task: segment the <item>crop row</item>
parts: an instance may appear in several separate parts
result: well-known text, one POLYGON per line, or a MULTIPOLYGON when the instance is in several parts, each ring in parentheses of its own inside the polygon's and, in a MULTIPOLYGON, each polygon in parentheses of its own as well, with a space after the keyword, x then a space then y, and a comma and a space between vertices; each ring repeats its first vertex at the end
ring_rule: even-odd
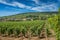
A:
POLYGON ((0 22, 0 35, 7 36, 25 36, 26 37, 30 35, 35 36, 39 36, 42 28, 44 24, 44 21, 39 20, 41 21, 36 20, 38 21, 29 21, 17 22, 0 22))
POLYGON ((58 22, 58 16, 57 15, 53 15, 55 16, 48 19, 51 27, 54 31, 55 32, 56 40, 60 40, 60 29, 59 25, 60 23, 59 24, 60 20, 58 22))

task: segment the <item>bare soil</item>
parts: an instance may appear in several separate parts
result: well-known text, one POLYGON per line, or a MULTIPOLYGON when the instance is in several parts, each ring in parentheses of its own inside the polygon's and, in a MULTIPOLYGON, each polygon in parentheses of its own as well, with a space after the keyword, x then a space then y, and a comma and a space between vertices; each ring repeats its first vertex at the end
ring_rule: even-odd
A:
MULTIPOLYGON (((0 36, 0 40, 28 40, 30 39, 29 38, 25 38, 19 37, 20 38, 10 37, 4 37, 0 36)), ((35 37, 31 37, 31 39, 29 40, 51 40, 56 40, 55 37, 50 37, 46 39, 47 38, 41 38, 35 37)))

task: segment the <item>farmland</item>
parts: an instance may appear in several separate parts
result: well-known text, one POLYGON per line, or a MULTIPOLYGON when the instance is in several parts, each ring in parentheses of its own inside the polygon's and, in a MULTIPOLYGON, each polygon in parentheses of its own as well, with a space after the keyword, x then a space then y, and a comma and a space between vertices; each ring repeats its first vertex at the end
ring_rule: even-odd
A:
POLYGON ((22 16, 20 15, 19 16, 13 15, 13 16, 6 16, 6 17, 2 17, 2 20, 0 20, 0 40, 4 40, 5 38, 6 40, 59 40, 59 34, 60 32, 58 31, 59 30, 59 27, 57 27, 57 24, 58 24, 58 17, 57 14, 40 14, 39 12, 38 14, 34 14, 33 12, 32 14, 28 14, 28 15, 26 15, 24 14, 24 17, 22 17, 23 16, 23 13, 22 16), (29 20, 24 20, 22 21, 22 20, 19 20, 19 21, 15 19, 19 19, 19 16, 20 16, 21 18, 25 18, 26 19, 26 18, 30 18, 34 20, 30 20, 30 19, 29 20), (11 17, 13 20, 11 20, 11 17), (7 20, 8 18, 9 20, 7 20), (32 14, 33 14, 33 15, 32 14), (48 16, 47 16, 48 15, 48 16), (3 21, 2 21, 3 20, 3 21))
POLYGON ((21 40, 23 40, 23 38, 31 39, 32 37, 36 37, 40 39, 40 38, 45 38, 47 36, 48 37, 52 36, 54 34, 50 33, 50 31, 49 31, 50 28, 48 27, 48 25, 46 24, 47 21, 45 23, 45 20, 42 21, 42 20, 35 20, 35 21, 22 21, 22 22, 0 22, 0 34, 2 37, 16 37, 16 38, 21 38, 21 40), (44 35, 42 36, 42 35, 44 35), (21 37, 22 37, 22 38, 21 37))

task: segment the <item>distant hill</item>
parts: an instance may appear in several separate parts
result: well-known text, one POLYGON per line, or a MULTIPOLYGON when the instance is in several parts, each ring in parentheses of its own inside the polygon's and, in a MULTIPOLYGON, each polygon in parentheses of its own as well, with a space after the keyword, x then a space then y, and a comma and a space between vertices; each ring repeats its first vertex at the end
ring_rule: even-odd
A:
POLYGON ((46 15, 58 14, 57 13, 59 12, 30 12, 26 13, 21 13, 13 15, 8 16, 0 17, 0 20, 16 20, 27 19, 25 18, 29 19, 33 18, 34 20, 35 18, 38 19, 40 17, 46 17, 46 15))

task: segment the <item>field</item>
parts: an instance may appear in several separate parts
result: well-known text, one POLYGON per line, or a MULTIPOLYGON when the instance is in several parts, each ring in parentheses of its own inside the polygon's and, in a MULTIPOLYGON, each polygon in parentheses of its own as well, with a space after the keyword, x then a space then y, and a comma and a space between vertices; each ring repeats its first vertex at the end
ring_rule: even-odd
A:
POLYGON ((34 14, 35 13, 28 14, 30 13, 25 14, 15 15, 2 17, 0 19, 0 40, 60 40, 60 30, 59 32, 60 28, 59 25, 60 21, 57 20, 60 20, 57 14, 54 12, 53 14, 51 13, 52 14, 48 13, 50 14, 46 13, 42 14, 43 13, 39 14, 41 13, 36 13, 34 14), (21 19, 22 19, 22 20, 21 21, 21 19), (23 21, 23 19, 24 19, 24 20, 23 21), (25 19, 26 19, 26 20, 25 21, 25 19))
POLYGON ((34 21, 28 21, 14 22, 0 22, 0 39, 3 40, 4 40, 5 37, 6 39, 7 40, 49 40, 47 39, 51 40, 55 40, 55 35, 53 34, 56 34, 52 32, 53 30, 47 25, 49 25, 47 21, 45 20, 36 20, 34 21))

